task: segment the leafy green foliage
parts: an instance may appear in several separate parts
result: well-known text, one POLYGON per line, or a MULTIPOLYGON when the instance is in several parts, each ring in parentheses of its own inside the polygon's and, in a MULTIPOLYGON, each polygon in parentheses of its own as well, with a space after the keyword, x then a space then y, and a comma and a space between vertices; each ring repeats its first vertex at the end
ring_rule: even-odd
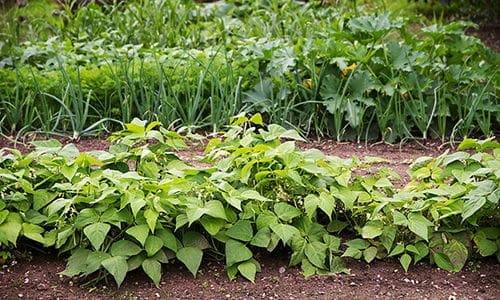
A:
MULTIPOLYGON (((467 29, 477 27, 471 22, 457 21, 441 24, 416 16, 406 3, 399 11, 379 11, 370 4, 352 8, 345 0, 333 5, 318 5, 318 1, 231 1, 206 5, 195 1, 161 0, 157 2, 122 2, 101 6, 92 4, 75 11, 67 7, 53 14, 39 3, 9 10, 0 20, 3 37, 0 47, 0 131, 21 135, 33 131, 71 135, 76 140, 82 135, 114 130, 138 117, 167 125, 174 124, 188 131, 200 128, 218 131, 238 112, 261 113, 267 122, 287 126, 291 124, 305 133, 329 136, 342 140, 376 139, 390 142, 412 138, 429 138, 454 139, 481 135, 489 138, 499 123, 497 53, 487 48, 477 39, 466 34, 467 29)), ((454 0, 447 10, 472 6, 456 4, 465 1, 454 0)), ((155 170, 149 170, 149 176, 154 176, 155 170)), ((384 3, 384 8, 395 4, 384 3)))
POLYGON ((148 123, 137 119, 110 137, 114 142, 108 151, 79 152, 72 146, 64 146, 55 141, 34 142, 34 152, 23 154, 16 150, 2 150, 0 158, 0 248, 12 249, 22 242, 54 248, 69 257, 66 269, 61 274, 72 277, 94 276, 96 281, 111 275, 120 286, 128 272, 140 268, 158 285, 162 275, 162 265, 176 258, 196 277, 206 254, 225 259, 228 277, 233 280, 238 274, 253 282, 260 267, 255 251, 273 251, 284 247, 290 251, 290 266, 300 265, 304 276, 348 272, 342 257, 362 259, 368 263, 388 257, 397 257, 406 272, 412 264, 427 258, 441 268, 455 272, 461 270, 469 258, 476 256, 500 256, 498 165, 500 152, 499 143, 466 139, 458 149, 473 148, 477 151, 446 153, 436 158, 418 158, 410 168, 411 181, 399 189, 394 189, 386 171, 371 172, 366 176, 355 175, 371 165, 356 158, 342 159, 325 155, 317 150, 299 150, 294 142, 303 140, 298 133, 275 124, 266 126, 258 114, 248 118, 242 114, 233 118, 227 131, 207 143, 202 166, 189 165, 173 153, 186 146, 183 136, 165 129, 157 122, 148 123))

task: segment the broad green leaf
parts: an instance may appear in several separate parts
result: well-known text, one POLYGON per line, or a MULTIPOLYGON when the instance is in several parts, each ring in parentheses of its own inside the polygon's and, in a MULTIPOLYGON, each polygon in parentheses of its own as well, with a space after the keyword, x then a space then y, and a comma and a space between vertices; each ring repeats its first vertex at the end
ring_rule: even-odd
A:
POLYGON ((238 266, 238 270, 242 275, 244 277, 254 283, 255 277, 256 271, 257 273, 257 268, 255 264, 251 261, 249 261, 251 260, 240 263, 238 266))
POLYGON ((156 260, 151 258, 146 258, 142 263, 142 268, 144 271, 153 282, 158 288, 161 278, 161 263, 156 260))
POLYGON ((458 161, 463 161, 469 158, 470 156, 470 154, 466 152, 458 151, 451 154, 446 155, 443 160, 443 165, 445 166, 453 162, 458 161))
POLYGON ((232 265, 234 266, 226 267, 228 277, 230 281, 236 279, 236 274, 237 276, 238 270, 237 265, 232 265))
POLYGON ((89 240, 94 248, 94 249, 99 250, 107 235, 111 227, 109 224, 103 223, 96 223, 86 226, 83 230, 83 231, 85 235, 89 240))
POLYGON ((251 222, 247 220, 240 220, 227 230, 225 234, 231 238, 247 242, 251 240, 252 240, 253 235, 253 231, 251 222))
POLYGON ((127 240, 120 240, 115 242, 111 245, 109 253, 113 256, 133 256, 139 254, 142 250, 138 245, 131 241, 127 240))
POLYGON ((56 243, 55 247, 57 248, 55 249, 60 249, 74 233, 75 231, 74 227, 72 226, 66 226, 68 227, 63 227, 57 234, 56 243))
POLYGON ((452 272, 454 271, 454 267, 451 263, 447 255, 443 253, 439 252, 437 252, 433 254, 433 259, 437 266, 442 269, 452 272))
POLYGON ((298 229, 290 225, 286 224, 281 224, 278 223, 270 225, 271 230, 282 240, 284 244, 287 244, 291 237, 292 238, 295 234, 299 234, 299 233, 298 229))
POLYGON ((133 237, 138 241, 140 242, 142 246, 144 246, 147 238, 149 235, 149 226, 146 224, 140 224, 142 225, 137 225, 132 227, 127 230, 126 231, 127 234, 133 237))
POLYGON ((9 211, 7 210, 4 210, 0 211, 0 224, 2 224, 6 219, 9 214, 9 211))
POLYGON ((202 216, 206 214, 216 218, 220 218, 226 220, 227 220, 225 210, 221 202, 217 200, 208 201, 203 207, 193 207, 186 210, 187 217, 189 221, 189 226, 194 222, 199 220, 202 216))
MULTIPOLYGON (((246 190, 242 192, 241 192, 240 196, 245 199, 257 200, 263 202, 264 202, 273 201, 261 195, 258 191, 252 190, 246 190)), ((241 210, 241 209, 242 208, 238 209, 241 210)))
POLYGON ((77 248, 71 255, 68 259, 65 270, 59 273, 59 274, 64 275, 70 277, 74 277, 78 275, 83 273, 85 269, 88 256, 91 252, 90 250, 82 248, 77 248))
POLYGON ((377 180, 374 185, 376 187, 383 188, 392 187, 392 183, 390 182, 388 178, 384 177, 382 177, 377 180))
POLYGON ((62 144, 58 140, 52 139, 48 139, 50 140, 44 140, 32 141, 31 144, 36 147, 36 152, 41 153, 41 152, 46 153, 54 153, 58 151, 62 148, 62 144))
POLYGON ((101 268, 101 265, 102 261, 111 257, 109 254, 101 251, 91 251, 88 255, 85 264, 84 269, 82 275, 86 276, 91 274, 95 272, 101 268))
POLYGON ((161 238, 157 237, 158 236, 149 235, 146 240, 145 245, 144 247, 147 253, 148 257, 154 256, 163 246, 163 242, 161 238))
POLYGON ((354 239, 345 243, 348 247, 352 247, 352 248, 361 250, 365 249, 370 245, 369 242, 363 239, 354 239))
POLYGON ((264 248, 268 247, 271 240, 271 232, 269 228, 265 227, 258 231, 255 235, 250 242, 251 245, 258 247, 264 248))
POLYGON ((150 258, 152 258, 160 262, 165 264, 169 262, 170 259, 174 259, 176 254, 169 250, 159 250, 155 255, 150 258))
POLYGON ((304 204, 303 204, 307 217, 312 218, 314 215, 319 205, 320 199, 319 201, 319 197, 313 194, 310 194, 306 196, 304 200, 304 204))
POLYGON ((99 220, 99 214, 97 210, 93 208, 86 208, 82 210, 81 210, 76 217, 74 224, 76 229, 81 229, 90 224, 97 223, 99 220))
POLYGON ((408 226, 408 220, 405 215, 395 210, 392 212, 393 220, 393 224, 396 225, 408 226))
POLYGON ((425 244, 422 240, 414 245, 418 250, 418 254, 415 254, 413 258, 414 258, 414 263, 416 263, 427 256, 429 253, 429 248, 426 243, 425 244))
POLYGON ((161 228, 156 231, 156 236, 160 238, 163 242, 163 246, 175 252, 177 251, 177 240, 176 238, 170 230, 162 228, 161 228))
POLYGON ((376 257, 378 251, 376 247, 372 246, 370 247, 369 247, 364 250, 363 251, 363 256, 366 262, 369 263, 376 257))
POLYGON ((186 214, 179 214, 178 216, 177 214, 176 220, 175 218, 176 224, 175 231, 179 230, 181 228, 189 222, 188 218, 186 214))
POLYGON ((30 239, 38 242, 43 244, 45 241, 44 237, 40 234, 46 230, 40 226, 28 223, 23 223, 22 226, 23 236, 24 236, 30 239))
POLYGON ((347 188, 344 187, 340 189, 338 193, 334 193, 333 197, 334 196, 342 201, 345 206, 347 210, 353 210, 354 202, 355 202, 357 198, 359 193, 358 193, 347 188))
POLYGON ((355 259, 360 259, 362 256, 362 251, 353 247, 348 247, 343 254, 342 257, 351 257, 355 259))
POLYGON ((274 211, 278 217, 282 220, 286 222, 290 221, 294 218, 301 215, 301 211, 297 208, 284 202, 279 202, 274 205, 274 211))
POLYGON ((411 172, 411 178, 414 179, 423 179, 427 178, 431 176, 431 172, 429 168, 427 167, 423 167, 415 171, 411 172))
POLYGON ((285 139, 291 139, 293 140, 305 142, 306 140, 302 137, 300 135, 296 130, 290 129, 288 130, 287 130, 280 135, 280 138, 285 139))
POLYGON ((303 259, 301 263, 302 274, 303 274, 306 279, 316 274, 317 268, 313 265, 311 263, 308 259, 303 259))
POLYGON ((63 165, 60 169, 61 174, 69 181, 71 182, 76 173, 78 169, 78 165, 76 163, 72 162, 72 163, 68 165, 68 164, 63 165))
POLYGON ((263 121, 262 117, 260 113, 257 113, 253 115, 252 116, 249 120, 251 123, 258 125, 263 125, 263 121))
POLYGON ((273 212, 269 211, 264 211, 258 215, 256 221, 256 226, 257 230, 259 230, 263 228, 268 227, 273 224, 275 224, 278 222, 278 218, 273 212))
POLYGON ((400 262, 402 266, 406 273, 407 271, 408 273, 409 266, 411 262, 412 259, 410 255, 405 253, 399 259, 400 262))
POLYGON ((484 257, 489 256, 494 254, 498 251, 497 244, 497 243, 485 238, 477 239, 479 238, 474 238, 474 240, 478 248, 480 255, 484 257))
POLYGON ((130 205, 134 217, 137 217, 137 214, 146 204, 144 193, 142 190, 126 190, 122 197, 120 204, 120 209, 122 209, 128 204, 130 205))
POLYGON ((44 189, 42 189, 34 191, 33 196, 33 209, 35 210, 39 210, 44 207, 49 203, 51 202, 57 197, 58 193, 54 192, 50 192, 44 189))
POLYGON ((305 254, 305 248, 307 244, 307 242, 305 238, 299 236, 295 236, 291 241, 291 245, 292 253, 290 257, 289 264, 289 266, 295 266, 302 262, 302 260, 306 259, 305 254))
POLYGON ((156 224, 159 214, 158 212, 150 208, 144 211, 144 216, 149 227, 152 233, 156 232, 155 231, 156 224))
POLYGON ((345 170, 340 174, 341 175, 335 176, 335 180, 343 187, 347 188, 349 186, 349 182, 351 178, 351 172, 346 170, 345 170))
POLYGON ((331 222, 332 215, 335 204, 335 199, 333 196, 326 193, 322 192, 319 197, 319 207, 328 217, 331 222))
POLYGON ((318 242, 310 242, 312 243, 308 243, 305 247, 304 252, 308 260, 315 266, 319 268, 324 269, 326 268, 324 263, 326 258, 326 252, 327 248, 328 248, 326 244, 318 242))
POLYGON ((384 225, 382 221, 376 220, 374 221, 368 221, 362 229, 361 232, 363 238, 366 239, 372 239, 381 235, 382 234, 384 225))
POLYGON ((410 244, 406 246, 406 250, 409 252, 413 253, 414 254, 419 254, 419 251, 415 245, 410 244))
POLYGON ((185 248, 186 247, 195 247, 203 250, 211 247, 210 246, 210 245, 206 238, 200 233, 195 231, 188 231, 190 232, 185 232, 182 237, 182 242, 185 248))
POLYGON ((350 270, 347 268, 346 267, 344 259, 340 258, 342 257, 334 256, 331 261, 330 266, 330 271, 335 274, 339 273, 350 274, 350 270))
POLYGON ((102 266, 113 276, 119 288, 123 281, 128 271, 128 266, 127 262, 126 257, 122 256, 116 256, 105 259, 101 262, 102 266))
POLYGON ((203 215, 205 216, 201 217, 200 222, 204 228, 209 234, 213 236, 217 234, 226 224, 227 222, 224 220, 219 218, 215 218, 208 215, 203 215))
POLYGON ((143 252, 142 252, 137 255, 130 257, 127 261, 128 267, 128 271, 131 271, 141 267, 142 264, 147 257, 145 253, 143 252))
POLYGON ((397 243, 393 250, 389 253, 389 257, 398 255, 404 252, 405 248, 404 244, 400 243, 397 243))
POLYGON ((468 251, 465 245, 458 241, 453 239, 443 246, 443 253, 447 256, 454 269, 452 269, 456 272, 460 271, 466 263, 468 256, 468 251))
POLYGON ((422 238, 427 241, 428 241, 429 235, 428 237, 429 233, 428 227, 435 225, 431 222, 420 213, 410 213, 408 216, 408 226, 410 230, 418 236, 422 238))
POLYGON ((395 228, 391 226, 385 226, 382 233, 380 237, 382 244, 388 253, 391 251, 396 235, 397 232, 395 228))
POLYGON ((177 259, 183 263, 193 275, 195 278, 197 273, 197 272, 201 263, 203 255, 203 253, 202 249, 195 247, 186 247, 178 249, 178 250, 176 254, 177 259))
POLYGON ((205 213, 213 217, 222 219, 227 220, 227 219, 224 207, 220 201, 217 200, 213 200, 206 203, 204 208, 208 211, 205 213))
POLYGON ((466 220, 476 213, 476 212, 484 206, 487 200, 486 197, 476 197, 471 199, 465 200, 463 205, 462 220, 466 220))
POLYGON ((238 241, 231 239, 229 239, 226 243, 225 248, 226 262, 226 266, 230 267, 239 262, 242 262, 250 259, 253 255, 251 251, 242 243, 238 241))
POLYGON ((248 182, 248 180, 252 173, 251 171, 253 166, 259 161, 255 159, 253 160, 252 160, 246 164, 241 168, 240 177, 242 179, 240 179, 242 183, 247 184, 248 182))
POLYGON ((329 234, 324 234, 323 236, 323 240, 327 246, 329 251, 333 252, 334 253, 338 252, 341 242, 340 238, 337 237, 329 234))
POLYGON ((262 129, 258 131, 262 137, 266 142, 279 139, 287 130, 281 126, 276 124, 270 124, 267 129, 269 129, 267 131, 262 129))

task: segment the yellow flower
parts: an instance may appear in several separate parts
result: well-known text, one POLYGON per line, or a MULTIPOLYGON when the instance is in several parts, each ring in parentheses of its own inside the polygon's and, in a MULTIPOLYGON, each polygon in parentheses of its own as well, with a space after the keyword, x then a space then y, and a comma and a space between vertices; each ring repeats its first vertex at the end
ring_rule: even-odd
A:
POLYGON ((342 75, 344 76, 348 75, 350 71, 354 70, 354 69, 358 66, 354 63, 349 66, 348 66, 342 70, 342 75))
POLYGON ((312 79, 308 78, 310 79, 305 79, 302 83, 303 87, 307 88, 311 88, 313 84, 313 83, 312 79))

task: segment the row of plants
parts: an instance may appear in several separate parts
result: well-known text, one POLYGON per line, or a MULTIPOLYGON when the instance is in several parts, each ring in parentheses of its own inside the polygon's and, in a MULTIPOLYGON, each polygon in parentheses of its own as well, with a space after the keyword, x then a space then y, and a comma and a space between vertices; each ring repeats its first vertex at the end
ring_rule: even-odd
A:
POLYGON ((497 71, 499 56, 473 37, 466 35, 466 29, 476 25, 460 21, 447 24, 427 24, 419 18, 379 11, 375 13, 368 4, 353 10, 350 5, 319 5, 318 0, 305 3, 288 0, 258 1, 227 1, 201 5, 190 1, 142 1, 101 6, 93 4, 74 11, 57 8, 31 16, 25 22, 12 22, 30 7, 11 10, 2 23, 5 40, 0 47, 0 127, 2 132, 13 133, 36 131, 79 135, 120 128, 114 124, 130 122, 134 117, 192 128, 216 130, 227 123, 230 117, 240 112, 261 113, 268 122, 295 128, 303 133, 334 137, 338 140, 383 140, 391 142, 409 138, 425 138, 458 139, 475 135, 492 136, 499 124, 498 88, 500 76, 497 71), (50 20, 39 24, 36 15, 43 15, 50 20))
POLYGON ((161 126, 159 121, 149 123, 135 119, 110 137, 112 144, 107 151, 80 152, 72 143, 64 146, 55 140, 33 142, 34 150, 25 154, 13 149, 2 149, 0 159, 0 247, 4 257, 17 247, 28 244, 55 249, 64 257, 69 257, 63 275, 89 279, 91 284, 111 275, 120 286, 129 271, 141 268, 158 286, 164 266, 175 261, 182 262, 195 277, 205 258, 224 260, 229 279, 240 275, 253 282, 260 266, 255 254, 260 251, 290 251, 290 266, 299 266, 305 276, 349 272, 345 257, 364 260, 369 263, 377 259, 398 259, 406 272, 412 265, 424 259, 448 271, 460 271, 469 259, 494 255, 500 262, 499 194, 500 144, 492 140, 463 140, 457 152, 444 154, 436 158, 424 157, 417 159, 408 170, 412 180, 399 189, 392 184, 401 184, 393 171, 376 165, 384 160, 372 157, 343 159, 327 155, 316 149, 300 150, 294 143, 303 140, 298 133, 276 124, 264 125, 260 113, 249 118, 243 115, 235 117, 225 133, 208 141, 196 164, 189 163, 179 157, 177 150, 186 148, 186 138, 161 126))

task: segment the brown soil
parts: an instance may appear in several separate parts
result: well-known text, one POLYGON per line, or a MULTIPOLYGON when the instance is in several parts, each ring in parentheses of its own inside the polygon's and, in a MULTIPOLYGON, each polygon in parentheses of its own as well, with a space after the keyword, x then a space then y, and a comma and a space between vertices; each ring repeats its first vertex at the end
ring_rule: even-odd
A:
MULTIPOLYGON (((361 261, 349 260, 347 264, 352 273, 327 276, 316 276, 306 279, 300 274, 300 268, 288 267, 288 254, 285 250, 271 254, 262 252, 257 254, 257 259, 262 263, 262 272, 258 273, 254 284, 241 278, 231 282, 227 277, 222 263, 214 261, 205 261, 196 278, 178 263, 165 265, 163 269, 164 273, 159 287, 155 287, 144 273, 140 271, 130 273, 121 287, 117 289, 112 279, 107 283, 102 283, 94 288, 83 288, 80 282, 58 275, 65 267, 65 261, 55 253, 41 253, 37 251, 21 250, 19 254, 0 269, 0 298, 5 299, 259 299, 457 299, 499 299, 500 291, 500 270, 498 262, 492 259, 471 262, 460 273, 450 273, 439 269, 426 263, 420 263, 411 267, 409 273, 404 273, 397 260, 391 261, 377 261, 367 264, 361 261)), ((345 158, 355 156, 361 157, 374 156, 386 158, 389 162, 384 164, 404 176, 409 164, 418 156, 437 156, 449 148, 435 141, 427 142, 424 146, 417 143, 409 143, 402 146, 382 144, 371 145, 348 143, 339 143, 326 139, 298 145, 303 148, 317 148, 328 154, 345 158)), ((108 144, 105 140, 83 139, 76 144, 82 151, 96 149, 107 149, 108 144)), ((13 145, 3 138, 0 138, 0 148, 13 145)), ((26 150, 22 145, 18 145, 21 149, 26 150)))

